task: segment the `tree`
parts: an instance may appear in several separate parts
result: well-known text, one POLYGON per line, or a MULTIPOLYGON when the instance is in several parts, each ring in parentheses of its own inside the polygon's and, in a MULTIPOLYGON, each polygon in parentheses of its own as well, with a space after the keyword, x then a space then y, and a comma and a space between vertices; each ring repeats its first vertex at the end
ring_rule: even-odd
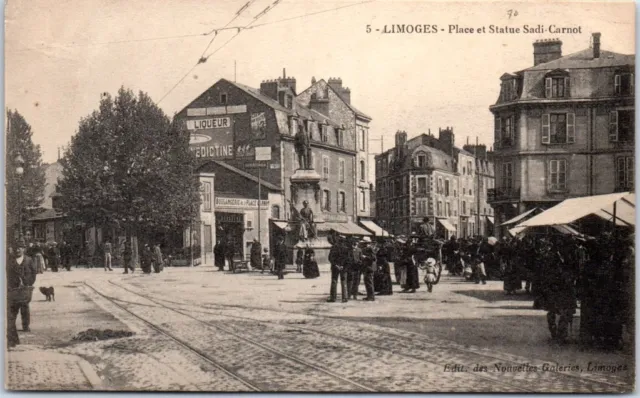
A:
POLYGON ((39 211, 44 199, 45 175, 40 146, 33 143, 32 138, 33 133, 31 127, 17 110, 7 110, 6 163, 6 220, 7 236, 10 241, 19 234, 20 214, 22 215, 23 232, 29 218, 39 211), (17 167, 22 167, 23 172, 21 176, 17 171, 17 167), (15 162, 18 157, 22 158, 22 165, 15 162))
POLYGON ((98 109, 80 121, 79 128, 62 160, 63 176, 59 184, 59 191, 64 197, 62 208, 71 220, 77 221, 96 226, 112 227, 125 232, 127 237, 174 228, 183 228, 196 216, 199 203, 199 183, 193 174, 196 165, 194 156, 188 148, 189 135, 181 125, 171 121, 146 93, 140 92, 136 98, 132 91, 121 88, 114 100, 110 95, 103 96, 98 109))

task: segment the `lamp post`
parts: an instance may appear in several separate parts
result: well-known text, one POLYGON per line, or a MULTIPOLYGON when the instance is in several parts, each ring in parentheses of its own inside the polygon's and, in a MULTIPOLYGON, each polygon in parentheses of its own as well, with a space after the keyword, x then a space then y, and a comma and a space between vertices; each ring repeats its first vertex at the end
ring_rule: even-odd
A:
POLYGON ((22 240, 23 236, 22 223, 22 208, 23 204, 22 195, 22 183, 21 179, 24 172, 24 160, 22 156, 18 154, 15 159, 16 168, 15 170, 17 175, 19 179, 18 184, 18 217, 19 235, 18 239, 22 240))

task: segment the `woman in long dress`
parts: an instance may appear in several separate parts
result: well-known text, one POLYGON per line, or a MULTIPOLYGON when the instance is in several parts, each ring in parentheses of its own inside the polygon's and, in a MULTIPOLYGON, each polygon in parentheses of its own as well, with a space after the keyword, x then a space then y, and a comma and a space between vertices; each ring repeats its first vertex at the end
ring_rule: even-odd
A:
POLYGON ((319 269, 318 265, 315 259, 315 252, 311 249, 306 249, 304 256, 303 267, 302 271, 305 278, 309 279, 316 278, 320 276, 319 269))
POLYGON ((378 295, 393 295, 392 282, 390 272, 390 267, 389 263, 387 259, 387 250, 383 245, 376 254, 377 271, 374 277, 374 290, 380 294, 378 295))
POLYGON ((416 289, 420 288, 418 268, 418 257, 416 252, 414 255, 411 255, 406 263, 407 273, 406 284, 405 284, 403 292, 415 293, 416 289))
POLYGON ((46 267, 42 249, 39 243, 36 243, 33 250, 33 257, 36 267, 37 273, 40 274, 44 273, 44 271, 46 267))

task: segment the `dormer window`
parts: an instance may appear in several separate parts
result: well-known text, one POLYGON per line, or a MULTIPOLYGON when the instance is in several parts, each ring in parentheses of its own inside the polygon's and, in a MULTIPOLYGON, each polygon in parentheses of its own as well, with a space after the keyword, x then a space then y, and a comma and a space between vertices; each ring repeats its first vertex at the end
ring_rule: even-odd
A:
POLYGON ((426 154, 418 154, 415 158, 415 163, 416 167, 421 168, 423 168, 427 166, 427 158, 426 154))
POLYGON ((327 130, 328 126, 326 124, 322 124, 320 127, 320 129, 321 141, 325 143, 328 142, 328 134, 327 130))
POLYGON ((634 73, 620 73, 615 75, 614 80, 614 91, 616 95, 622 95, 626 96, 634 94, 634 73))
MULTIPOLYGON (((340 128, 336 128, 335 130, 337 138, 337 145, 343 147, 344 145, 344 130, 340 128)), ((328 128, 328 126, 325 127, 328 128)))
POLYGON ((291 135, 294 136, 297 134, 298 130, 298 121, 294 118, 290 118, 290 125, 291 135))
POLYGON ((500 102, 506 102, 515 100, 518 98, 519 90, 518 77, 516 75, 505 73, 501 78, 502 84, 501 82, 500 102))
POLYGON ((545 98, 562 98, 569 97, 569 86, 570 82, 568 72, 564 70, 554 70, 546 75, 545 80, 545 98))
POLYGON ((285 100, 285 104, 284 106, 288 109, 292 109, 293 105, 293 99, 292 95, 288 94, 287 93, 285 100))

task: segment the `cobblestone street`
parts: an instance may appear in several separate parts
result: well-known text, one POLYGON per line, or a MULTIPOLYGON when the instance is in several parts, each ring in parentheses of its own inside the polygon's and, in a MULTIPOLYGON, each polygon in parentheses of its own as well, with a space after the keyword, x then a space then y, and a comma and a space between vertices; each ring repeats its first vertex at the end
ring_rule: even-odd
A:
MULTIPOLYGON (((36 388, 63 389, 198 391, 267 391, 548 392, 624 392, 633 389, 633 357, 624 352, 580 351, 576 345, 554 346, 548 341, 544 312, 531 309, 531 301, 523 294, 511 298, 503 295, 501 281, 477 286, 446 275, 430 295, 424 287, 414 294, 401 294, 396 284, 393 296, 380 296, 373 302, 326 303, 330 275, 324 271, 318 279, 306 280, 299 274, 289 274, 281 281, 268 274, 252 273, 230 274, 207 266, 192 268, 167 268, 164 273, 147 275, 79 269, 58 273, 44 273, 35 286, 55 286, 58 300, 51 304, 35 294, 32 305, 32 333, 22 334, 18 353, 10 351, 7 384, 10 389, 29 388, 27 380, 35 380, 36 388), (76 342, 71 337, 89 328, 132 331, 134 336, 108 340, 76 342), (59 358, 78 358, 77 362, 65 362, 60 366, 32 366, 37 352, 47 353, 49 364, 59 358), (74 379, 69 367, 79 367, 87 375, 94 371, 97 376, 74 379), (56 377, 58 372, 67 372, 65 377, 56 377), (597 365, 607 366, 595 371, 597 365)), ((579 322, 575 319, 572 334, 576 336, 579 322)))

